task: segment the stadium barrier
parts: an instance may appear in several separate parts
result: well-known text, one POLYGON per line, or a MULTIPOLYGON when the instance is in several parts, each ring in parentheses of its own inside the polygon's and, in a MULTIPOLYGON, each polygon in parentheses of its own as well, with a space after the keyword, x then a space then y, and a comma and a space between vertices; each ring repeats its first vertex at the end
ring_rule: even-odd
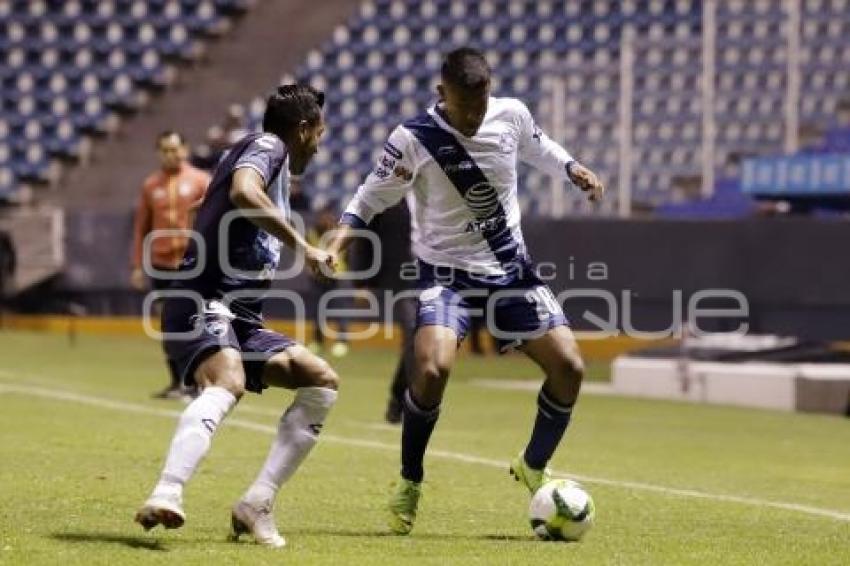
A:
POLYGON ((846 415, 850 414, 850 364, 788 364, 755 362, 735 363, 702 362, 670 358, 652 359, 624 356, 615 360, 612 366, 612 386, 615 393, 627 396, 789 411, 826 413, 846 415))
MULTIPOLYGON (((0 330, 8 330, 91 336, 107 336, 140 337, 145 335, 142 318, 129 316, 87 316, 6 314, 0 321, 0 330)), ((623 336, 599 340, 578 340, 584 356, 589 361, 610 360, 622 354, 667 341, 648 341, 623 336)), ((389 332, 379 331, 375 335, 355 343, 355 347, 396 349, 400 346, 401 334, 400 327, 389 332)), ((296 332, 296 322, 287 320, 272 319, 267 321, 267 326, 275 331, 294 336, 296 332)), ((352 332, 363 332, 369 324, 352 322, 348 324, 352 332)), ((313 326, 311 321, 305 321, 302 333, 312 337, 313 326)), ((469 349, 469 340, 465 340, 463 349, 469 349)), ((481 340, 486 344, 488 340, 481 340)))

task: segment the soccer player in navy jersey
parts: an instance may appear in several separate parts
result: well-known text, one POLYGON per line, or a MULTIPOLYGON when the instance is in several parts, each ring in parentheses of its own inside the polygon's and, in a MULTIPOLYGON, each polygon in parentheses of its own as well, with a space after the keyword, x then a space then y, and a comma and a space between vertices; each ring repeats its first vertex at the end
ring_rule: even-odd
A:
POLYGON ((175 280, 163 306, 162 323, 165 347, 187 385, 197 384, 202 392, 181 414, 159 481, 134 519, 147 530, 161 523, 165 528, 178 528, 186 521, 181 501, 184 487, 209 449, 213 435, 246 390, 259 393, 268 386, 295 389, 294 399, 282 416, 270 452, 254 482, 232 508, 233 537, 250 532, 257 542, 278 548, 285 544, 273 520, 273 507, 278 489, 297 469, 316 442, 324 421, 337 396, 338 377, 327 363, 290 338, 262 327, 262 298, 277 267, 281 242, 303 255, 311 270, 334 269, 333 256, 308 244, 288 221, 287 197, 290 174, 301 174, 316 151, 324 129, 322 110, 325 95, 305 85, 285 85, 269 97, 263 121, 263 132, 246 135, 229 150, 217 167, 194 224, 195 235, 180 265, 180 278, 175 280))
POLYGON ((538 127, 527 107, 517 99, 490 96, 490 69, 482 53, 467 47, 448 52, 442 64, 438 103, 420 115, 401 124, 391 133, 375 168, 360 187, 341 218, 342 227, 328 249, 335 255, 350 241, 353 229, 366 227, 373 217, 407 196, 411 196, 412 250, 417 259, 419 297, 412 381, 403 399, 401 454, 401 480, 390 501, 390 528, 397 534, 410 533, 416 516, 424 473, 423 457, 440 412, 441 399, 460 343, 469 330, 472 310, 488 316, 489 328, 499 340, 502 350, 518 348, 541 368, 546 376, 537 399, 538 411, 527 447, 510 463, 511 473, 533 493, 547 479, 547 465, 568 426, 583 376, 583 362, 565 316, 548 286, 538 277, 522 235, 517 194, 517 161, 522 161, 554 177, 568 179, 594 201, 602 197, 604 187, 593 172, 582 165, 538 127))

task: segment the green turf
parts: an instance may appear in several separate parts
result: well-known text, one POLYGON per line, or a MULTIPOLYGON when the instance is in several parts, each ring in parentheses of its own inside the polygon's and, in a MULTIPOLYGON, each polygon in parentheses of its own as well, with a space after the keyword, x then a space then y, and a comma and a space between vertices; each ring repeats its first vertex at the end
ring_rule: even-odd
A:
MULTIPOLYGON (((534 540, 525 518, 527 495, 508 478, 506 463, 525 443, 534 412, 534 392, 482 388, 477 378, 533 379, 537 370, 521 357, 462 358, 450 385, 432 447, 442 453, 429 456, 420 517, 410 537, 387 536, 383 508, 398 467, 398 431, 380 422, 394 355, 372 351, 357 351, 335 364, 343 379, 341 398, 324 431, 325 438, 292 482, 284 487, 276 516, 289 545, 282 551, 226 542, 230 505, 252 479, 265 454, 271 436, 234 425, 247 422, 272 426, 291 394, 274 391, 246 398, 217 436, 213 448, 186 493, 187 524, 178 531, 144 533, 130 519, 156 478, 174 423, 173 417, 105 408, 0 390, 0 564, 272 564, 285 560, 299 564, 850 564, 850 521, 761 505, 685 496, 587 481, 598 507, 597 524, 582 544, 545 543, 534 540), (458 460, 458 454, 505 462, 505 467, 458 460), (362 439, 374 443, 370 448, 353 445, 362 439)), ((850 514, 850 427, 846 419, 585 395, 581 400, 566 440, 553 462, 555 469, 585 476, 810 506, 850 514)), ((84 337, 72 348, 62 336, 0 332, 0 384, 68 392, 130 403, 141 408, 180 410, 180 403, 151 401, 147 395, 165 382, 157 345, 145 340, 84 337)))

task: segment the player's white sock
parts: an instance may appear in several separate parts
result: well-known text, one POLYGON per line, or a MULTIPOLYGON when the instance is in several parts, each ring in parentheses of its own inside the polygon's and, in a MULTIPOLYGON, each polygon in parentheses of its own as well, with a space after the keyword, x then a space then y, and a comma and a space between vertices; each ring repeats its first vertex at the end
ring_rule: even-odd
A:
POLYGON ((154 490, 154 494, 181 494, 183 485, 188 481, 209 449, 212 437, 221 421, 235 405, 237 401, 236 397, 225 388, 213 386, 207 388, 192 402, 187 406, 179 419, 159 482, 154 490))
POLYGON ((242 499, 257 504, 273 501, 280 486, 292 476, 316 443, 327 414, 337 398, 337 390, 320 387, 304 387, 297 389, 294 400, 280 419, 277 432, 266 460, 259 474, 242 499))

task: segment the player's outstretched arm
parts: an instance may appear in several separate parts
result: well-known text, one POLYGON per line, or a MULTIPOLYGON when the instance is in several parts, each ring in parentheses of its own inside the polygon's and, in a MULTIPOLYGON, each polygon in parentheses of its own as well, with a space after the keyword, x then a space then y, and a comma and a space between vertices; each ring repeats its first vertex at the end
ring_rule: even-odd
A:
MULTIPOLYGON (((357 236, 358 232, 364 230, 369 229, 367 223, 355 214, 347 210, 343 214, 337 226, 330 235, 331 239, 328 243, 326 249, 334 258, 334 263, 338 264, 338 259, 357 236)), ((352 202, 356 204, 356 196, 352 202)))
POLYGON ((341 254, 355 237, 358 231, 366 228, 375 215, 398 203, 411 188, 416 175, 416 168, 409 136, 400 125, 390 135, 374 168, 360 186, 346 208, 326 250, 336 258, 341 254))
POLYGON ((327 252, 331 254, 334 258, 338 258, 345 250, 352 240, 352 228, 349 224, 340 223, 334 231, 332 238, 327 247, 327 252))
POLYGON ((519 156, 522 161, 545 173, 557 178, 566 175, 569 180, 581 190, 587 194, 590 201, 596 202, 602 199, 604 192, 604 186, 597 176, 590 169, 576 161, 566 149, 550 138, 546 134, 535 122, 528 108, 521 101, 516 101, 516 106, 519 129, 519 156))
POLYGON ((265 191, 265 185, 261 176, 251 168, 246 167, 235 170, 230 192, 230 199, 237 208, 253 212, 248 219, 259 227, 278 239, 286 245, 297 252, 303 252, 309 267, 316 273, 321 269, 321 265, 325 265, 331 269, 335 269, 335 257, 325 251, 308 244, 301 234, 284 218, 280 210, 268 196, 265 191))

